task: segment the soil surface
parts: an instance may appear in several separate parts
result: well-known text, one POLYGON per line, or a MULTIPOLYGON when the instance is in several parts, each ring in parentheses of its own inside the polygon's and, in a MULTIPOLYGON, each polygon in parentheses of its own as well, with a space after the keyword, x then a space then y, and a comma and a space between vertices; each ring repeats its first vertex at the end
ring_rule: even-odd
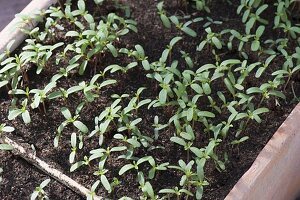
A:
MULTIPOLYGON (((46 102, 47 114, 38 109, 30 111, 32 123, 25 125, 19 117, 13 121, 6 120, 11 99, 2 89, 0 96, 0 122, 15 127, 16 131, 7 135, 26 147, 34 146, 38 157, 49 163, 75 180, 89 188, 97 178, 92 174, 98 166, 84 167, 72 173, 69 172, 70 166, 68 159, 71 149, 69 139, 72 132, 77 129, 67 126, 58 148, 54 148, 53 142, 57 128, 64 119, 60 111, 61 106, 69 108, 72 114, 83 97, 79 95, 72 95, 66 102, 62 100, 46 102)), ((238 180, 249 168, 263 147, 286 118, 297 103, 292 92, 292 84, 295 91, 296 96, 300 96, 300 79, 298 75, 293 77, 285 92, 287 100, 279 100, 279 106, 273 98, 264 105, 272 111, 262 117, 262 123, 250 122, 243 134, 251 137, 248 141, 232 148, 229 142, 233 140, 235 136, 228 136, 228 142, 221 145, 218 150, 226 150, 229 161, 226 165, 226 170, 222 172, 217 171, 213 164, 209 163, 205 173, 210 184, 204 190, 204 199, 223 199, 238 180)), ((139 1, 135 0, 123 0, 124 4, 129 5, 133 19, 137 21, 138 34, 132 33, 125 36, 120 42, 119 47, 133 48, 137 44, 143 46, 150 62, 158 60, 169 41, 175 36, 180 35, 184 38, 180 44, 180 49, 189 52, 198 66, 215 61, 209 51, 196 52, 195 48, 203 38, 205 32, 201 25, 193 25, 192 29, 197 30, 198 37, 194 38, 189 37, 173 28, 167 29, 163 27, 158 15, 156 5, 158 1, 148 0, 139 1)), ((3 169, 2 175, 3 180, 0 184, 0 199, 11 200, 27 199, 37 186, 48 177, 43 173, 19 157, 7 152, 0 152, 0 165, 3 169)), ((118 84, 107 88, 101 92, 101 97, 83 109, 80 119, 87 125, 90 130, 94 130, 94 117, 99 115, 104 109, 112 103, 110 95, 127 93, 132 96, 138 88, 144 87, 148 88, 142 97, 154 99, 158 96, 157 83, 147 78, 145 71, 141 68, 135 68, 124 75, 120 73, 114 74, 110 77, 118 80, 118 84)), ((178 6, 176 1, 167 0, 165 4, 169 14, 188 14, 194 17, 204 17, 208 16, 215 20, 223 21, 223 25, 210 25, 216 32, 227 28, 240 30, 244 29, 241 19, 236 13, 239 0, 232 0, 230 6, 227 1, 212 1, 209 6, 212 13, 200 12, 189 6, 186 11, 185 6, 178 6)), ((169 141, 174 133, 173 128, 166 128, 160 134, 160 140, 155 142, 157 146, 164 145, 164 150, 151 151, 150 155, 158 159, 162 162, 169 162, 175 165, 179 158, 186 158, 184 151, 169 141)), ((108 196, 112 199, 116 199, 126 195, 137 200, 140 194, 135 178, 135 173, 129 173, 121 179, 122 183, 110 196, 102 187, 97 193, 102 196, 108 196)), ((139 126, 146 134, 151 135, 153 131, 151 125, 155 115, 159 115, 160 123, 167 123, 174 110, 167 111, 160 108, 152 109, 142 108, 136 116, 144 118, 139 126)), ((68 199, 85 199, 51 178, 50 183, 45 190, 51 200, 68 199)), ((29 88, 42 88, 60 68, 55 65, 54 60, 49 65, 49 69, 39 75, 35 74, 34 65, 29 73, 29 88)), ((156 191, 162 188, 168 188, 179 182, 181 176, 175 171, 169 171, 166 173, 162 173, 151 182, 156 191)), ((117 174, 120 167, 127 163, 122 160, 119 160, 115 154, 107 162, 107 167, 111 171, 106 175, 110 180, 117 174)), ((123 11, 107 4, 102 8, 98 8, 90 4, 87 9, 97 17, 112 12, 122 15, 123 11)), ((117 63, 121 65, 128 63, 128 58, 122 57, 115 59, 109 53, 98 62, 97 70, 103 70, 103 66, 117 63)), ((59 87, 68 88, 84 80, 90 80, 92 72, 87 72, 84 76, 74 75, 71 79, 59 81, 59 87)), ((77 155, 79 160, 98 144, 97 138, 90 140, 77 155)), ((113 133, 107 135, 104 147, 117 146, 117 141, 112 139, 113 133)), ((238 58, 238 52, 220 52, 223 58, 238 58)), ((68 40, 58 32, 55 41, 50 42, 55 43, 68 40)), ((178 49, 174 51, 173 58, 182 62, 181 54, 178 49)), ((204 128, 200 125, 195 124, 195 132, 200 134, 204 128)), ((282 65, 282 59, 274 59, 273 67, 282 65)), ((263 36, 267 38, 274 38, 273 32, 269 31, 263 36)), ((249 54, 249 62, 256 62, 256 56, 249 54)), ((254 86, 260 84, 255 80, 250 80, 248 84, 254 86)), ((201 142, 207 138, 201 138, 197 141, 201 147, 201 142)), ((268 13, 264 13, 264 17, 271 20, 268 13)), ((224 86, 216 84, 216 91, 224 86)), ((136 155, 144 155, 143 149, 136 155)), ((259 81, 268 81, 267 77, 259 81)), ((294 50, 295 44, 289 49, 294 50)), ((271 8, 270 12, 275 12, 271 8)), ((224 116, 219 116, 220 120, 224 116)))

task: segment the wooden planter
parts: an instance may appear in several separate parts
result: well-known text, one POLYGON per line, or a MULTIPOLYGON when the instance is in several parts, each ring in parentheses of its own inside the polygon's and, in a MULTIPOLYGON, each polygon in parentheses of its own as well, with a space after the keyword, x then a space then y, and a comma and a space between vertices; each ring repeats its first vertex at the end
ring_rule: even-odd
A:
POLYGON ((300 194, 300 102, 293 110, 286 120, 283 123, 260 153, 250 168, 240 179, 224 200, 295 200, 300 194))
MULTIPOLYGON (((240 179, 224 200, 294 200, 300 193, 300 102, 294 109, 289 116, 276 132, 258 156, 250 168, 240 179)), ((12 51, 18 47, 25 39, 26 35, 22 33, 20 29, 16 28, 19 21, 16 17, 0 34, 0 54, 5 51, 7 44, 12 40, 16 40, 10 50, 12 51)), ((53 4, 57 2, 57 0, 33 0, 20 14, 30 14, 37 10, 46 9, 53 4)), ((23 25, 32 29, 36 26, 36 21, 23 25)))

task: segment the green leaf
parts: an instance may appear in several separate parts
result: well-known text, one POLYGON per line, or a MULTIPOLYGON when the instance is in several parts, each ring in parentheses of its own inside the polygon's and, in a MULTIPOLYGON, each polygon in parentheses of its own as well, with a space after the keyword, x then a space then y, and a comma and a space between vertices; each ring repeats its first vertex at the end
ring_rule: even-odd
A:
POLYGON ((255 18, 251 17, 253 18, 249 18, 251 19, 246 23, 246 34, 250 34, 250 32, 255 22, 255 18))
POLYGON ((98 179, 92 186, 91 189, 91 191, 95 191, 98 186, 100 182, 98 179))
POLYGON ((253 51, 257 51, 260 47, 260 41, 256 40, 254 40, 251 44, 251 50, 253 51))
POLYGON ((286 97, 282 92, 273 90, 269 92, 269 94, 275 96, 279 97, 283 99, 286 99, 286 97))
POLYGON ((255 77, 258 78, 262 75, 266 68, 262 67, 260 67, 256 72, 255 77))
POLYGON ((205 71, 209 71, 209 69, 211 69, 218 68, 213 64, 206 64, 202 66, 196 71, 197 74, 202 72, 205 71))
POLYGON ((189 108, 187 111, 187 119, 188 121, 192 121, 193 117, 194 112, 193 114, 193 108, 189 108))
POLYGON ((84 161, 81 161, 77 162, 71 166, 70 171, 71 172, 75 171, 77 169, 83 165, 84 165, 84 161))
POLYGON ((218 38, 216 37, 212 37, 212 41, 215 46, 219 49, 223 48, 222 47, 222 44, 218 38))
POLYGON ((255 110, 254 109, 253 114, 258 115, 264 113, 269 112, 269 109, 267 108, 259 108, 255 110))
POLYGON ((203 94, 203 91, 200 85, 198 84, 191 84, 191 88, 196 92, 199 94, 203 94))
POLYGON ((65 36, 68 37, 78 37, 79 35, 79 33, 75 31, 68 31, 65 36))
POLYGON ((36 197, 38 197, 39 193, 38 191, 34 191, 31 195, 30 200, 34 200, 38 198, 36 197))
POLYGON ((202 199, 203 193, 203 187, 202 186, 198 186, 196 192, 196 199, 198 200, 202 199))
POLYGON ((269 7, 267 6, 269 5, 265 4, 261 6, 257 9, 256 14, 258 16, 266 9, 269 7))
POLYGON ((161 20, 163 24, 166 28, 171 28, 171 24, 169 19, 165 14, 161 14, 160 17, 161 20))
POLYGON ((186 142, 181 138, 177 137, 173 136, 175 137, 171 137, 170 140, 173 142, 178 144, 182 146, 186 146, 186 142))
POLYGON ((88 14, 85 14, 84 17, 86 21, 90 24, 94 23, 94 19, 92 15, 88 14))
POLYGON ((79 70, 79 74, 82 75, 84 74, 82 73, 84 73, 87 66, 88 62, 89 61, 85 60, 81 63, 79 70))
POLYGON ((140 56, 143 58, 145 57, 145 53, 143 47, 140 45, 135 45, 135 48, 140 56))
POLYGON ((68 120, 72 118, 72 116, 69 110, 67 109, 69 108, 64 107, 60 109, 62 110, 61 111, 63 115, 65 118, 66 119, 68 120))
POLYGON ((142 62, 142 66, 143 66, 145 70, 150 70, 151 67, 148 61, 149 60, 143 60, 142 62))
POLYGON ((246 90, 247 95, 248 94, 257 93, 262 93, 262 89, 261 91, 258 87, 252 87, 246 90))
POLYGON ((2 128, 2 131, 0 128, 0 133, 1 131, 4 132, 13 132, 15 129, 14 128, 9 126, 6 126, 2 128))
POLYGON ((9 81, 3 80, 5 81, 0 81, 0 88, 1 88, 9 83, 7 82, 9 81))
POLYGON ((236 121, 240 119, 242 119, 247 117, 249 116, 245 113, 238 113, 235 118, 235 122, 236 121))
POLYGON ((1 69, 0 70, 0 74, 4 74, 2 73, 6 72, 11 69, 17 66, 16 65, 15 63, 10 63, 6 65, 1 69))
POLYGON ((215 116, 215 114, 211 112, 207 111, 200 111, 196 114, 200 117, 205 117, 214 118, 215 116))
POLYGON ((211 89, 209 84, 207 83, 203 83, 202 86, 204 93, 207 95, 211 94, 211 89))
POLYGON ((118 56, 118 52, 116 48, 111 44, 107 44, 107 46, 110 51, 114 57, 117 57, 118 56))
POLYGON ((236 93, 234 88, 231 82, 227 77, 226 79, 225 77, 224 82, 227 88, 233 96, 235 96, 235 92, 236 93))
POLYGON ((265 26, 262 25, 258 27, 256 31, 256 37, 259 38, 261 37, 265 29, 265 26))
POLYGON ((167 99, 167 91, 164 89, 162 89, 159 94, 159 100, 161 104, 165 104, 167 99))
POLYGON ((8 144, 0 144, 0 150, 5 150, 5 151, 9 150, 13 150, 14 148, 14 147, 8 144))
POLYGON ((78 9, 83 12, 85 11, 85 4, 84 0, 78 0, 78 9))
POLYGON ((71 135, 71 146, 75 148, 77 144, 77 136, 75 132, 74 131, 71 135))
POLYGON ((160 62, 165 63, 168 57, 170 50, 169 49, 165 49, 162 53, 160 60, 160 62))
POLYGON ((173 46, 179 41, 182 40, 182 37, 177 36, 177 37, 172 38, 172 40, 170 42, 170 46, 174 47, 173 46))
POLYGON ((26 111, 22 113, 22 118, 25 124, 29 124, 31 121, 30 115, 28 111, 29 110, 24 110, 26 111))
POLYGON ((207 42, 208 41, 204 40, 197 46, 197 51, 202 51, 202 50, 206 44, 207 42))
POLYGON ((102 184, 107 191, 110 192, 111 192, 111 188, 112 189, 110 184, 108 180, 105 175, 101 175, 100 179, 102 184))
POLYGON ((118 174, 121 175, 130 170, 134 168, 134 165, 130 164, 127 164, 123 166, 120 170, 118 174))
POLYGON ((79 129, 80 131, 84 133, 88 133, 89 131, 86 125, 84 124, 80 121, 74 121, 73 123, 75 127, 79 129))
POLYGON ((72 151, 69 156, 69 163, 73 163, 75 159, 76 153, 75 151, 72 151))
POLYGON ((47 179, 43 181, 40 185, 41 189, 42 188, 46 187, 49 183, 51 179, 47 179))
POLYGON ((181 28, 182 31, 192 37, 197 37, 197 33, 195 31, 188 27, 185 26, 181 28))
POLYGON ((146 191, 149 196, 153 199, 154 199, 154 192, 152 186, 149 182, 146 182, 143 189, 145 190, 143 191, 146 191))

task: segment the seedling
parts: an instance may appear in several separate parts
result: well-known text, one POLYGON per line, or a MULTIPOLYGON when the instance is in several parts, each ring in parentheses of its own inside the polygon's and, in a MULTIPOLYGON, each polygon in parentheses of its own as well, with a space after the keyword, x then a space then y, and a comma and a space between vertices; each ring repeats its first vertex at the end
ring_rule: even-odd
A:
POLYGON ((209 27, 205 29, 205 30, 207 34, 206 39, 201 42, 197 48, 197 51, 202 51, 202 50, 205 46, 205 45, 209 44, 211 48, 212 47, 216 47, 217 49, 221 49, 223 45, 220 39, 220 37, 221 35, 217 33, 212 32, 211 28, 209 27))
POLYGON ((35 191, 31 194, 31 198, 29 199, 33 200, 38 199, 36 198, 43 200, 47 200, 49 199, 44 189, 50 182, 50 179, 48 179, 44 180, 38 187, 36 187, 35 191))
POLYGON ((185 194, 191 196, 193 196, 193 194, 189 191, 185 189, 181 188, 183 189, 179 189, 178 187, 173 188, 175 189, 163 189, 159 191, 159 193, 166 194, 167 194, 166 198, 169 199, 171 199, 172 196, 175 195, 177 200, 180 200, 181 195, 185 194))
MULTIPOLYGON (((66 120, 60 124, 60 125, 57 129, 57 135, 54 140, 54 146, 57 147, 58 145, 58 141, 61 135, 63 130, 67 125, 72 124, 81 132, 86 135, 89 131, 86 125, 82 122, 78 120, 79 116, 79 114, 83 108, 84 107, 84 103, 80 103, 77 107, 75 113, 75 114, 73 117, 72 115, 68 108, 64 107, 61 110, 61 111, 63 115, 66 120)), ((75 143, 75 139, 73 135, 73 144, 75 143)))
POLYGON ((171 27, 171 23, 169 19, 166 14, 166 12, 163 8, 164 1, 163 3, 163 1, 157 4, 158 13, 160 16, 160 18, 163 24, 166 28, 170 28, 171 27))
POLYGON ((11 108, 9 111, 8 119, 11 120, 13 120, 20 115, 21 115, 22 118, 24 123, 27 124, 31 122, 31 118, 28 110, 28 99, 24 99, 26 100, 23 100, 21 105, 23 106, 20 108, 11 108))
MULTIPOLYGON (((194 30, 189 27, 189 25, 193 23, 195 21, 189 21, 185 23, 181 23, 178 18, 179 17, 177 17, 173 15, 173 16, 170 17, 171 22, 176 26, 176 28, 182 31, 188 35, 192 37, 196 37, 197 35, 197 34, 194 30)), ((202 20, 202 18, 199 18, 199 20, 202 20)), ((198 21, 197 19, 196 21, 198 21)))

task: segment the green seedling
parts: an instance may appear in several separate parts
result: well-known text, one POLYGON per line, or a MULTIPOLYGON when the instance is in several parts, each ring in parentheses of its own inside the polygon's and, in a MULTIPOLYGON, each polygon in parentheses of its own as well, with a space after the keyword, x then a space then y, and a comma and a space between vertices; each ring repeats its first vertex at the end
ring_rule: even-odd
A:
POLYGON ((43 200, 47 200, 49 199, 44 189, 50 182, 50 179, 48 179, 44 180, 38 187, 36 187, 35 191, 31 194, 31 198, 29 199, 33 200, 38 199, 43 200))
POLYGON ((206 28, 205 30, 207 34, 206 39, 201 42, 197 48, 197 51, 202 51, 202 50, 207 44, 211 46, 209 47, 216 47, 217 49, 221 49, 223 46, 222 42, 220 41, 222 41, 220 37, 221 35, 217 33, 214 33, 211 29, 210 27, 206 28))
POLYGON ((138 161, 133 161, 133 163, 127 164, 125 165, 120 169, 118 174, 121 175, 122 175, 128 171, 131 170, 137 170, 135 171, 139 172, 139 165, 140 165, 145 162, 149 162, 149 159, 152 157, 150 156, 147 156, 143 157, 137 160, 138 161))
POLYGON ((142 172, 138 172, 138 179, 137 177, 140 186, 139 187, 142 191, 143 192, 143 196, 140 196, 140 199, 143 200, 151 199, 152 200, 157 200, 160 198, 156 195, 155 194, 153 188, 150 182, 145 182, 144 174, 142 172))
POLYGON ((11 108, 9 111, 8 119, 11 120, 13 120, 20 115, 21 115, 22 118, 24 123, 27 124, 29 124, 31 122, 31 118, 28 110, 28 99, 24 99, 21 104, 22 106, 22 107, 18 109, 19 108, 11 108))
POLYGON ((154 178, 156 173, 160 171, 164 171, 167 170, 167 166, 170 164, 168 162, 160 164, 156 164, 156 163, 153 157, 151 157, 148 161, 151 166, 151 169, 149 170, 148 177, 149 179, 153 179, 154 178))
POLYGON ((167 194, 166 197, 168 200, 172 199, 170 198, 175 195, 177 200, 180 200, 180 197, 184 194, 188 195, 189 196, 193 196, 193 194, 189 191, 183 188, 179 189, 180 188, 176 187, 173 189, 162 189, 158 192, 162 194, 167 194))
POLYGON ((163 8, 164 1, 163 3, 163 1, 157 4, 158 13, 163 24, 166 28, 171 28, 171 23, 169 19, 166 14, 166 12, 163 8))
POLYGON ((98 180, 95 182, 94 183, 91 188, 91 189, 88 193, 86 197, 87 197, 87 200, 94 200, 94 198, 96 195, 96 190, 100 183, 100 180, 98 180))
POLYGON ((63 130, 67 125, 71 124, 84 134, 87 134, 89 131, 86 125, 82 122, 78 120, 79 116, 79 114, 83 108, 84 107, 84 103, 80 103, 77 107, 75 113, 75 114, 73 117, 72 115, 68 108, 64 107, 61 110, 62 113, 65 119, 65 121, 61 123, 59 127, 57 129, 57 135, 54 140, 54 146, 56 147, 58 146, 58 142, 63 130))
POLYGON ((173 15, 169 18, 171 21, 176 27, 178 29, 190 36, 192 37, 196 37, 197 35, 197 34, 194 30, 189 27, 189 25, 193 23, 194 22, 201 21, 202 19, 203 18, 199 18, 195 21, 190 21, 183 23, 180 22, 178 18, 179 17, 177 17, 173 15))
POLYGON ((30 90, 29 94, 34 94, 33 102, 32 102, 31 106, 33 109, 38 108, 41 103, 43 106, 43 110, 45 114, 47 113, 46 110, 45 101, 47 97, 47 93, 49 93, 55 86, 56 88, 56 82, 50 82, 44 89, 40 90, 41 89, 36 89, 30 90))

